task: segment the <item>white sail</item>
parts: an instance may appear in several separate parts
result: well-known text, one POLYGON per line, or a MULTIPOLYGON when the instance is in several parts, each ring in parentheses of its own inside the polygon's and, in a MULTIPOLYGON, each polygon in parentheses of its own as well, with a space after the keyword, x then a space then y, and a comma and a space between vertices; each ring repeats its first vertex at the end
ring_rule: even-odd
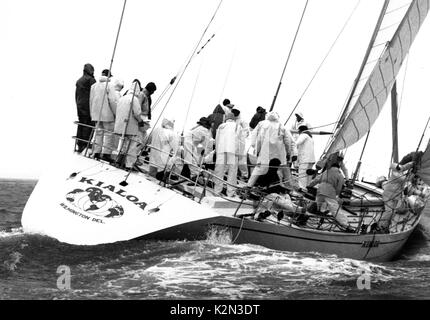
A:
MULTIPOLYGON (((414 39, 427 15, 430 5, 429 0, 413 0, 409 6, 397 29, 389 42, 380 49, 381 53, 378 60, 373 58, 374 66, 370 75, 364 72, 356 91, 357 93, 351 101, 350 106, 352 106, 351 110, 339 129, 335 134, 326 154, 330 154, 348 147, 360 140, 370 129, 378 117, 389 95, 394 82, 404 60, 408 53, 414 39)), ((391 26, 385 24, 380 30, 383 31, 391 26)), ((369 58, 367 65, 372 64, 372 57, 369 58)), ((387 15, 394 11, 387 10, 387 15)), ((382 47, 380 43, 374 47, 382 47)))

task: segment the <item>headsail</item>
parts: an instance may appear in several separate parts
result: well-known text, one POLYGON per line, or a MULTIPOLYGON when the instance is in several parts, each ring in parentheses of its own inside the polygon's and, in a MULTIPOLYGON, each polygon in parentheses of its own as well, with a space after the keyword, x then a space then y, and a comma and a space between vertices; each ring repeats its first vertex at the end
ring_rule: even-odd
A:
MULTIPOLYGON (((355 99, 352 99, 349 106, 353 106, 351 110, 339 129, 334 136, 332 141, 325 154, 330 154, 348 147, 361 139, 370 129, 378 117, 386 101, 403 62, 408 53, 413 41, 421 26, 428 12, 430 4, 430 0, 413 0, 407 10, 397 29, 391 39, 382 50, 381 54, 378 59, 374 60, 374 66, 372 71, 368 77, 364 74, 367 80, 362 85, 357 87, 355 99)), ((367 64, 371 64, 370 60, 367 64)))

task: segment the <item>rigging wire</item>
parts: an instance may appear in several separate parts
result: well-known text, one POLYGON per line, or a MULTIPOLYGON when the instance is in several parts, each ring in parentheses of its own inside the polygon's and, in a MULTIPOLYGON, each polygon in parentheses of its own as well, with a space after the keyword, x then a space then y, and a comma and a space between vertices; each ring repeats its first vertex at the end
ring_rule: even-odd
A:
POLYGON ((295 106, 285 122, 284 125, 286 125, 289 120, 296 109, 300 103, 302 99, 313 82, 318 73, 323 65, 330 54, 335 45, 347 26, 356 10, 360 4, 361 0, 358 0, 357 3, 348 17, 340 31, 330 47, 328 51, 318 67, 312 78, 299 98, 295 106))
POLYGON ((300 19, 294 38, 288 54, 287 60, 284 66, 283 72, 282 72, 278 87, 273 100, 269 111, 272 111, 276 102, 278 94, 280 90, 282 83, 283 78, 293 49, 295 44, 296 39, 298 35, 303 19, 305 13, 308 5, 309 0, 306 0, 306 2, 300 19))
POLYGON ((233 65, 234 59, 235 61, 238 45, 238 34, 243 32, 243 27, 238 31, 236 31, 234 39, 235 41, 234 49, 232 53, 228 69, 224 82, 223 86, 219 99, 220 102, 225 92, 225 88, 226 88, 231 71, 233 65))
POLYGON ((151 109, 151 113, 152 112, 154 111, 156 107, 165 95, 170 87, 173 85, 177 78, 177 75, 175 75, 166 86, 162 92, 153 105, 151 109))
MULTIPOLYGON (((111 58, 108 76, 108 80, 110 78, 114 59, 118 42, 121 28, 125 11, 127 0, 124 0, 122 11, 118 28, 113 51, 111 58)), ((102 106, 99 113, 99 119, 100 119, 102 112, 104 104, 105 99, 108 93, 108 89, 109 81, 106 81, 106 84, 102 100, 102 106)), ((99 120, 97 122, 94 133, 95 134, 99 128, 100 124, 99 120)), ((85 157, 87 154, 91 139, 89 139, 87 145, 87 146, 85 153, 85 157)), ((92 157, 94 157, 94 154, 92 154, 92 157)))
POLYGON ((207 45, 215 36, 215 34, 213 34, 200 49, 196 54, 198 55, 207 45))
POLYGON ((232 68, 233 62, 235 58, 237 49, 237 41, 235 47, 235 48, 232 54, 229 66, 225 79, 224 83, 220 96, 219 100, 220 102, 224 94, 226 86, 227 85, 230 74, 232 68))
MULTIPOLYGON (((162 93, 154 104, 152 108, 152 111, 154 111, 159 102, 162 100, 170 87, 174 84, 181 71, 184 67, 182 65, 181 67, 176 74, 170 81, 168 85, 166 86, 162 93)), ((200 54, 200 53, 215 36, 215 34, 214 33, 200 49, 196 54, 196 55, 200 54)))
MULTIPOLYGON (((199 40, 187 62, 181 74, 180 75, 178 80, 166 102, 162 110, 153 127, 154 129, 161 118, 163 114, 165 109, 169 103, 172 97, 183 77, 186 71, 192 60, 195 56, 195 54, 198 49, 200 45, 202 40, 213 21, 218 12, 223 0, 220 0, 220 1, 214 13, 205 29, 202 34, 199 40)), ((153 132, 152 130, 148 137, 147 141, 149 141, 153 132)))
POLYGON ((430 116, 427 120, 426 125, 424 129, 421 137, 416 150, 418 153, 419 147, 420 149, 421 144, 426 132, 430 121, 430 116))
POLYGON ((199 78, 200 78, 201 70, 204 63, 204 59, 202 59, 198 72, 196 78, 193 89, 190 99, 186 114, 186 115, 182 130, 182 134, 181 135, 183 136, 184 131, 188 118, 191 107, 194 97, 195 93, 199 78))

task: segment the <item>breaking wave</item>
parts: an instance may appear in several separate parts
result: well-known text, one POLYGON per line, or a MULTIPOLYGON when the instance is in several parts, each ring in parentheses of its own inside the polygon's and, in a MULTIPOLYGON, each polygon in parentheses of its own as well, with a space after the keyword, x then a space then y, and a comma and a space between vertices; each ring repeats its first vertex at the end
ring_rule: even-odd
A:
POLYGON ((23 228, 21 227, 16 228, 0 229, 0 239, 3 238, 7 238, 12 237, 19 236, 24 234, 23 228))

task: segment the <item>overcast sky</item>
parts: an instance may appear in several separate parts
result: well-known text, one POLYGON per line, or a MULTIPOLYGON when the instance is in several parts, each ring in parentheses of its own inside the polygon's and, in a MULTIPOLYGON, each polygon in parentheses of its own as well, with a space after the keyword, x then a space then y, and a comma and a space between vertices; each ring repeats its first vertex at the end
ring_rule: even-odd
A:
MULTIPOLYGON (((3 0, 0 12, 0 31, 2 46, 0 64, 2 72, 0 83, 2 89, 0 133, 2 150, 0 177, 37 178, 46 170, 57 155, 71 153, 73 149, 72 135, 77 131, 73 124, 77 117, 74 96, 76 80, 81 77, 84 63, 94 64, 96 78, 109 66, 123 3, 123 0, 75 0, 71 1, 39 0, 3 0)), ((165 112, 176 119, 176 130, 181 131, 194 125, 200 117, 209 115, 217 104, 225 98, 230 98, 248 122, 259 105, 269 108, 276 90, 305 2, 304 0, 225 0, 203 41, 216 34, 203 51, 192 60, 184 77, 165 112), (188 107, 191 111, 185 124, 185 119, 188 107)), ((124 80, 127 89, 132 79, 139 78, 144 84, 150 81, 157 83, 158 90, 154 95, 154 102, 171 79, 184 65, 218 5, 219 0, 128 0, 122 28, 112 70, 113 75, 124 80)), ((336 121, 359 67, 377 19, 383 0, 361 0, 353 17, 298 107, 313 126, 319 126, 336 121)), ((289 62, 275 109, 285 121, 358 1, 354 0, 310 0, 304 20, 289 62)), ((402 96, 400 131, 400 150, 402 155, 415 149, 428 117, 428 100, 430 63, 429 56, 430 21, 426 20, 411 50, 406 73, 402 70, 398 86, 404 89, 402 96)), ((372 132, 364 160, 370 171, 376 175, 387 168, 391 149, 389 110, 387 106, 372 132)), ((328 140, 324 137, 315 137, 317 157, 328 140)), ((165 104, 161 103, 154 112, 156 116, 165 104)), ((348 165, 352 168, 356 161, 348 160, 348 165)), ((400 5, 409 1, 395 0, 400 5)))

